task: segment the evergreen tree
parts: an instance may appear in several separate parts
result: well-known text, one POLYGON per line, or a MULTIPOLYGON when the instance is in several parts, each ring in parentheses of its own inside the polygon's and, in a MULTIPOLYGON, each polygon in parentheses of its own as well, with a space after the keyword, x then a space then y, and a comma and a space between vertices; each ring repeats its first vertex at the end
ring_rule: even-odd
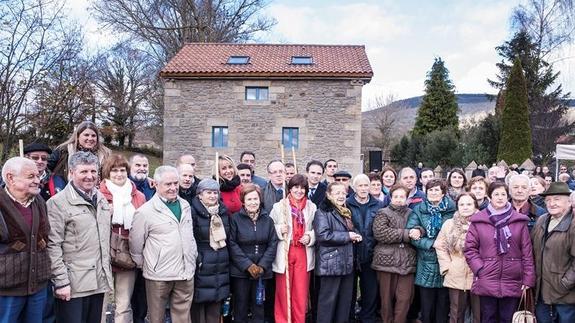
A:
POLYGON ((521 164, 524 160, 532 157, 532 147, 531 130, 529 120, 529 112, 527 86, 520 59, 516 58, 510 72, 506 86, 505 95, 505 104, 501 116, 501 134, 498 152, 498 160, 504 160, 509 164, 516 163, 521 164))
POLYGON ((441 130, 449 128, 456 132, 458 128, 458 115, 457 117, 458 107, 457 100, 454 91, 454 86, 449 78, 449 72, 441 58, 436 58, 431 70, 428 74, 425 83, 425 94, 421 105, 417 113, 415 125, 413 131, 413 136, 424 136, 436 130, 441 130))

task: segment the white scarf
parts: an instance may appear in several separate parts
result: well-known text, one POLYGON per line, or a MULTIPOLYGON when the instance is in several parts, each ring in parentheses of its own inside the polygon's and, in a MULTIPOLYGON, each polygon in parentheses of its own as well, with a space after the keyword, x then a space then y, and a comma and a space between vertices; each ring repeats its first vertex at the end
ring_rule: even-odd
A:
POLYGON ((135 208, 132 204, 132 184, 130 180, 126 180, 125 184, 121 186, 116 185, 109 180, 107 178, 105 181, 106 186, 112 195, 113 198, 112 203, 113 207, 112 220, 112 224, 116 224, 123 225, 124 229, 128 230, 131 228, 134 215, 135 211, 135 208))

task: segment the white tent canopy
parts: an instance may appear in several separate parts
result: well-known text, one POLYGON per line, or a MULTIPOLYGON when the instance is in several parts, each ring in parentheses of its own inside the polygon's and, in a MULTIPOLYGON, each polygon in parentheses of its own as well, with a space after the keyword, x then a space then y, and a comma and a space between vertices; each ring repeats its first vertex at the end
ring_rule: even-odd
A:
POLYGON ((575 160, 575 145, 570 145, 558 144, 556 147, 556 173, 555 171, 556 177, 556 181, 558 176, 559 170, 559 161, 560 159, 567 160, 575 160))

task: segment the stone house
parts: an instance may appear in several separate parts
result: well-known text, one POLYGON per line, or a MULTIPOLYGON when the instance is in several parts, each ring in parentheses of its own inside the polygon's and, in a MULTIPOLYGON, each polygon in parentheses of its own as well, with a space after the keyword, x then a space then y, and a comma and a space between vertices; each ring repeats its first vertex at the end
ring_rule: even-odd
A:
POLYGON ((362 86, 371 80, 373 74, 364 46, 321 45, 243 44, 187 43, 160 72, 165 84, 164 139, 164 163, 173 164, 177 157, 183 153, 188 152, 194 155, 198 164, 197 173, 201 176, 210 176, 216 153, 229 155, 238 163, 241 151, 250 150, 256 152, 257 174, 266 178, 265 167, 270 160, 280 158, 280 144, 284 144, 286 161, 292 161, 292 145, 295 152, 299 172, 303 174, 305 165, 311 159, 325 160, 334 157, 339 163, 341 168, 356 174, 362 170, 360 151, 361 137, 361 100, 362 86))

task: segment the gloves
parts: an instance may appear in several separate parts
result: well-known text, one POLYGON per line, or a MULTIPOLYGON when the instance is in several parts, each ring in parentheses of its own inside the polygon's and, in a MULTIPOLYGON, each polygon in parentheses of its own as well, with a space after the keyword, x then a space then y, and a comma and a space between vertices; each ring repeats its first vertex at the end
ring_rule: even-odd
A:
POLYGON ((258 278, 262 275, 264 271, 262 267, 261 267, 257 265, 253 264, 249 266, 247 270, 250 274, 253 279, 257 279, 258 278))

